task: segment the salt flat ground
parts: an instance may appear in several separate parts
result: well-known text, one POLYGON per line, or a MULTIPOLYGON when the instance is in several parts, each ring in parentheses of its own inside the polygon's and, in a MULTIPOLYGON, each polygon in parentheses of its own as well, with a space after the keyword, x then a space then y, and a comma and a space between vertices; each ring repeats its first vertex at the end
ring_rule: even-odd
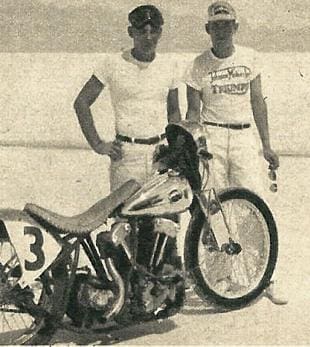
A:
MULTIPOLYGON (((59 330, 51 343, 72 344, 109 344, 113 343, 147 345, 171 344, 175 345, 206 344, 310 344, 310 315, 309 311, 310 301, 310 259, 309 208, 310 188, 308 182, 308 175, 310 167, 310 159, 298 157, 281 157, 281 168, 278 175, 279 190, 277 194, 268 194, 268 200, 276 216, 280 237, 280 251, 277 272, 280 286, 289 298, 289 304, 285 306, 275 306, 264 297, 253 305, 238 311, 220 313, 200 301, 193 292, 189 292, 186 307, 176 316, 161 322, 154 322, 110 332, 100 331, 79 334, 66 330, 59 330)), ((80 212, 108 193, 107 161, 89 151, 9 148, 2 148, 0 152, 1 172, 1 181, 0 188, 1 196, 0 207, 22 208, 25 202, 30 201, 40 204, 57 212, 70 215, 80 212)))
MULTIPOLYGON (((0 101, 2 118, 0 124, 0 197, 0 207, 22 208, 26 202, 31 201, 60 213, 70 215, 81 212, 107 194, 109 190, 107 160, 86 149, 86 143, 82 135, 72 106, 77 93, 105 56, 100 54, 44 54, 2 53, 0 63, 0 101), (85 148, 81 150, 68 148, 85 148)), ((83 344, 108 343, 142 344, 310 344, 310 316, 309 312, 310 294, 310 263, 309 206, 310 188, 308 182, 310 159, 298 157, 282 157, 278 181, 279 193, 266 196, 276 216, 280 235, 280 254, 277 272, 281 289, 285 291, 290 300, 288 306, 276 307, 264 298, 252 306, 240 311, 225 313, 216 313, 190 293, 186 307, 180 314, 164 322, 144 324, 115 332, 108 336, 104 333, 75 334, 64 330, 58 332, 52 342, 83 344)), ((262 54, 263 88, 268 102, 270 132, 274 148, 281 153, 300 154, 310 154, 309 134, 310 130, 309 113, 310 74, 309 53, 286 53, 262 54)), ((114 137, 113 109, 104 92, 93 107, 93 114, 99 131, 106 140, 114 137)), ((186 109, 184 84, 180 91, 180 102, 183 116, 186 109)), ((180 65, 186 65, 194 54, 178 54, 180 65)))

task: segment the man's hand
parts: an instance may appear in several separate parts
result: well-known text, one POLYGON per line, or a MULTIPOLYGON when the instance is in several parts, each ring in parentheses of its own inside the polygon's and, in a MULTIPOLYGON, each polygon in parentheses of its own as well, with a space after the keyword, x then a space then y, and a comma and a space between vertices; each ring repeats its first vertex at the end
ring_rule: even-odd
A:
POLYGON ((269 162, 269 169, 276 170, 279 166, 279 158, 277 154, 270 148, 264 148, 263 150, 263 154, 266 161, 269 162))
POLYGON ((122 159, 122 143, 116 140, 112 142, 101 142, 97 145, 94 148, 95 152, 102 155, 107 155, 113 160, 118 160, 122 159))

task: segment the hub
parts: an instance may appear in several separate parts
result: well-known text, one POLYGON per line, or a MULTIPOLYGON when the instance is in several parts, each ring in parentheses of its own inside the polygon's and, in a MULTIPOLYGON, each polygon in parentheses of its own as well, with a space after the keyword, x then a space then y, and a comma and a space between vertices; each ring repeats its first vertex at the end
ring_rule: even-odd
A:
POLYGON ((222 251, 229 255, 238 255, 242 250, 242 248, 240 244, 234 241, 230 238, 228 243, 224 243, 221 247, 221 251, 222 251))

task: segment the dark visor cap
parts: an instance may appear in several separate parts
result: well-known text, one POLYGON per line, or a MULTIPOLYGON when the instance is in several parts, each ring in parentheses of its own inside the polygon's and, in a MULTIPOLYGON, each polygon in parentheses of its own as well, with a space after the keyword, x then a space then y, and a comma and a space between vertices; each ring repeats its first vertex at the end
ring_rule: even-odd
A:
POLYGON ((128 19, 132 26, 133 26, 139 29, 140 28, 144 27, 145 25, 149 23, 153 25, 155 27, 159 27, 163 25, 164 21, 161 13, 155 6, 151 5, 143 5, 136 8, 128 14, 128 19))

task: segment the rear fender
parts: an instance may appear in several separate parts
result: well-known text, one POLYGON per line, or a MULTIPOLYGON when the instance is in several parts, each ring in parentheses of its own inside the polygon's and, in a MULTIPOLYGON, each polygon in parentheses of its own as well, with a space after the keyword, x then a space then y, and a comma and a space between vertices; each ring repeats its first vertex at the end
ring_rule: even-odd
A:
POLYGON ((61 246, 51 234, 30 216, 26 212, 12 209, 4 209, 0 211, 0 262, 3 262, 5 257, 5 248, 2 247, 5 242, 9 240, 14 248, 21 268, 22 275, 18 282, 23 287, 31 283, 47 269, 57 257, 61 250, 61 246))

